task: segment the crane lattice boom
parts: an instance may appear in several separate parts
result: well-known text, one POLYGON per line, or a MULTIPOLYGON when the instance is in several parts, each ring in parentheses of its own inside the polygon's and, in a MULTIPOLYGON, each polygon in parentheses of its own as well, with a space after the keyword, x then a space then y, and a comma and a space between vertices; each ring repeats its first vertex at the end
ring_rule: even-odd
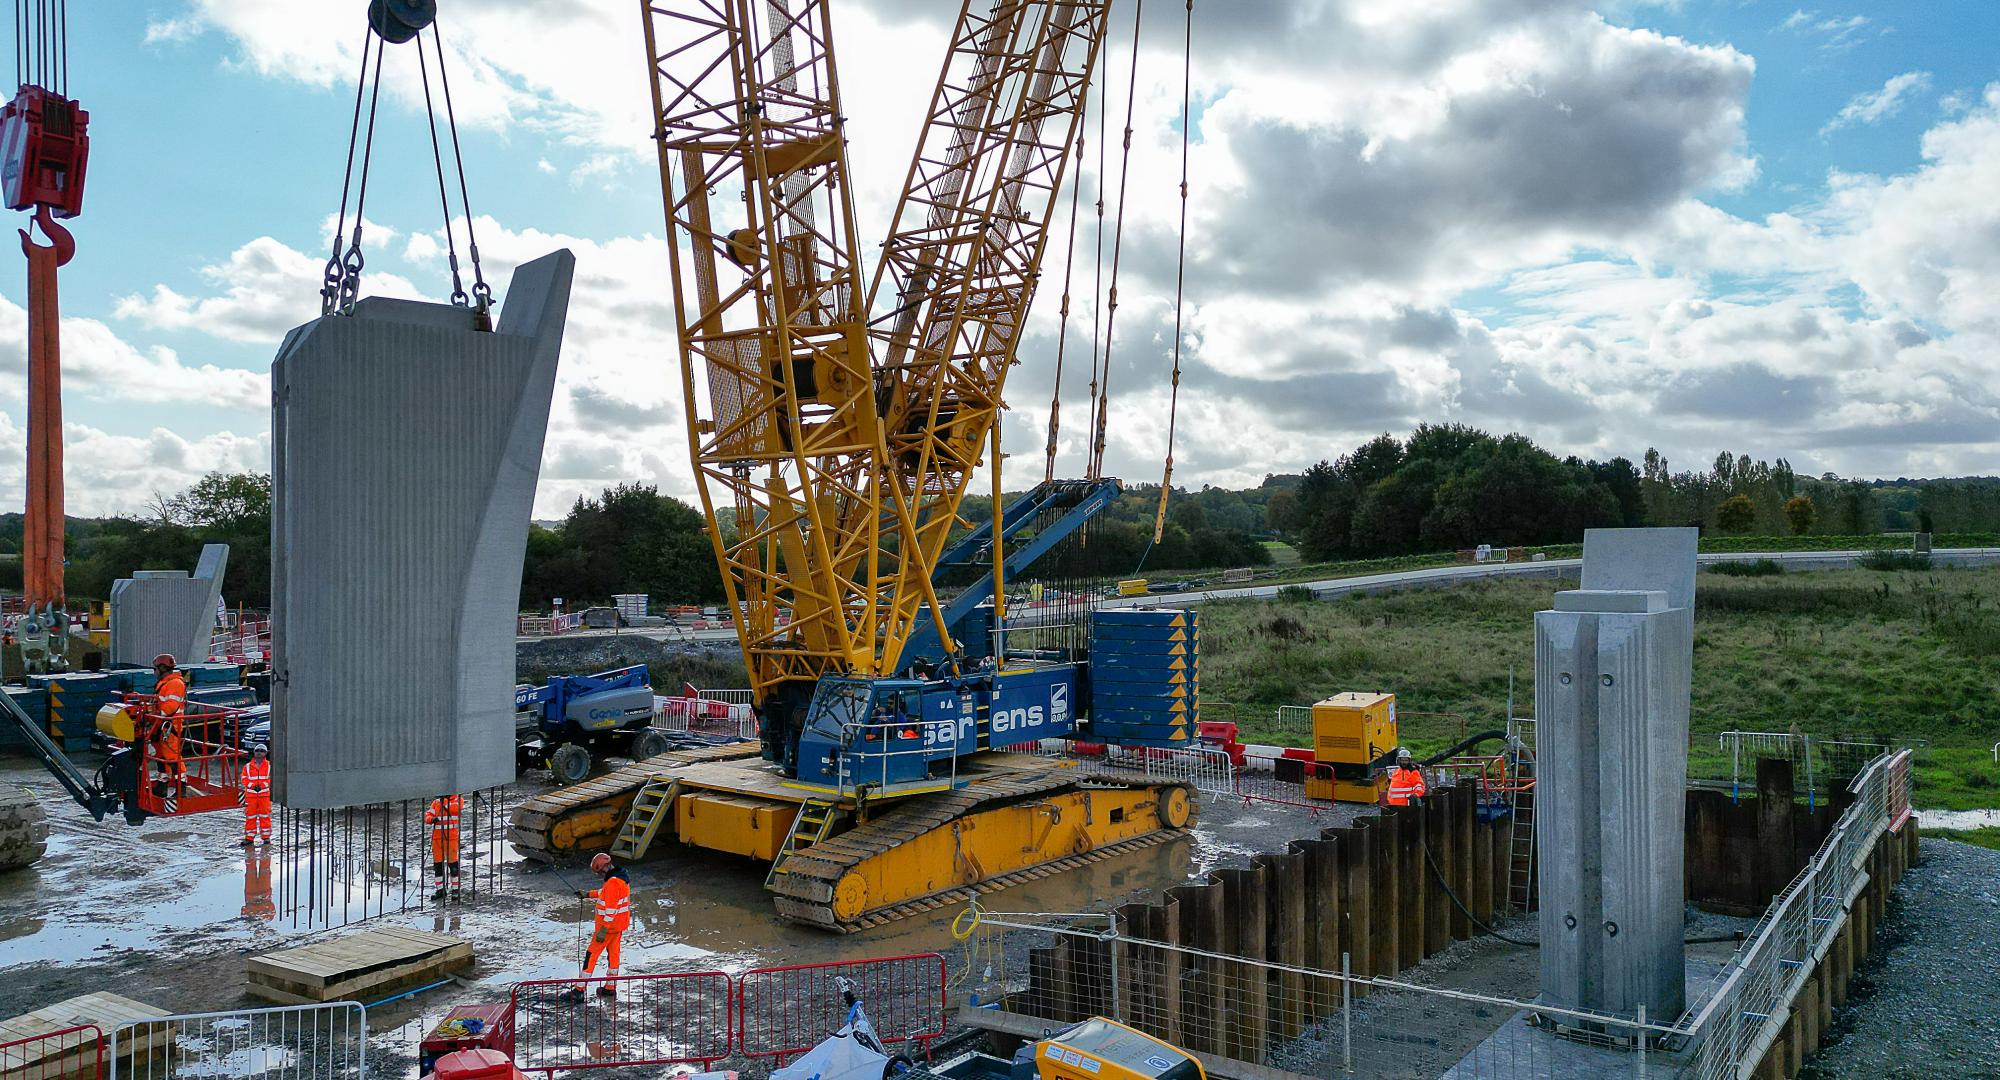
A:
POLYGON ((921 611, 945 625, 930 580, 969 480, 1004 405, 1003 389, 1038 277, 1050 213, 1062 181, 1110 6, 1102 0, 966 0, 958 18, 877 271, 862 290, 842 111, 827 0, 682 0, 643 3, 690 444, 701 498, 759 704, 787 695, 799 705, 821 674, 892 674, 921 611))

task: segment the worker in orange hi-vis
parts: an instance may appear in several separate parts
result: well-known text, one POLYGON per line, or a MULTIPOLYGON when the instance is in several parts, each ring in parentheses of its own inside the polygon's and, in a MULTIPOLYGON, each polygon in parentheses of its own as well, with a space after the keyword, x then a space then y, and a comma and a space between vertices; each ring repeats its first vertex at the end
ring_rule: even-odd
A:
MULTIPOLYGON (((579 892, 579 897, 595 899, 595 912, 593 933, 579 978, 587 978, 593 975, 600 954, 608 954, 608 976, 615 980, 620 973, 622 935, 629 928, 631 907, 629 881, 624 870, 616 866, 608 854, 599 852, 591 861, 591 869, 603 879, 599 889, 579 892)), ((615 983, 606 982, 598 987, 598 995, 615 996, 615 983)))
POLYGON ((463 796, 452 794, 433 799, 425 813, 425 823, 430 826, 433 863, 436 885, 433 900, 443 900, 447 893, 447 870, 449 873, 449 891, 454 900, 460 896, 461 883, 460 868, 460 821, 463 809, 463 796))
POLYGON ((1421 798, 1427 794, 1427 786, 1421 770, 1415 765, 1411 752, 1407 748, 1398 750, 1396 764, 1389 774, 1389 785, 1386 792, 1385 803, 1390 806, 1408 806, 1413 798, 1421 798))
POLYGON ((182 754, 182 733, 187 691, 186 679, 176 670, 177 662, 171 654, 162 653, 155 658, 153 666, 156 676, 154 712, 159 716, 149 735, 153 756, 160 766, 164 777, 172 781, 176 794, 185 785, 186 769, 182 754))
POLYGON ((268 842, 272 835, 271 773, 267 745, 260 744, 253 747, 251 759, 242 766, 241 776, 245 813, 243 847, 249 847, 256 843, 268 842))

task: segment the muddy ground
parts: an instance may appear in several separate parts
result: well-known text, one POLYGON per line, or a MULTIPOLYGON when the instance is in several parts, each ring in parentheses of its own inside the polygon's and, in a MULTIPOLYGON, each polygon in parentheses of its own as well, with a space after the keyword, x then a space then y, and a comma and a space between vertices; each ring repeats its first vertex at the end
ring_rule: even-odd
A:
MULTIPOLYGON (((174 1013, 258 1006, 246 990, 245 959, 253 954, 325 939, 377 922, 326 928, 327 908, 297 899, 310 870, 281 845, 264 855, 240 848, 241 817, 228 811, 130 827, 121 821, 91 822, 41 770, 20 758, 0 759, 0 784, 23 783, 42 797, 52 820, 49 853, 37 867, 0 874, 0 1017, 24 1013, 66 998, 107 989, 174 1013)), ((832 935, 782 923, 773 916, 758 864, 673 845, 670 856, 631 867, 635 925, 625 938, 624 973, 724 970, 934 951, 958 956, 964 947, 951 936, 954 907, 853 935, 832 935)), ((381 917, 383 922, 460 935, 473 941, 476 963, 456 985, 369 1010, 372 1042, 407 1047, 454 1003, 501 1000, 516 981, 573 976, 590 912, 572 893, 590 875, 579 868, 554 869, 519 860, 488 836, 479 846, 503 859, 499 888, 484 887, 458 904, 433 904, 418 881, 408 909, 381 917)), ((993 910, 1035 912, 1098 910, 1151 895, 1222 865, 1244 865, 1255 854, 1348 820, 1353 808, 1308 813, 1225 801, 1205 803, 1195 828, 1182 839, 990 895, 982 901, 993 910)), ((545 787, 530 777, 502 796, 517 798, 545 787)), ((403 896, 397 881, 389 881, 393 907, 403 896)))

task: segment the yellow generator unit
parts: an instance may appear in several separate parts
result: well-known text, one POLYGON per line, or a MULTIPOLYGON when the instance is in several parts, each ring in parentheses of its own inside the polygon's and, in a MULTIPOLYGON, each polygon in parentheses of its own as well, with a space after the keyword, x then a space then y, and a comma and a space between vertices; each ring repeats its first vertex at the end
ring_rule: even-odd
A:
POLYGON ((1149 579, 1126 579, 1118 581, 1116 587, 1118 597, 1135 597, 1149 595, 1149 579))
POLYGON ((1358 803, 1375 803, 1386 777, 1388 761, 1400 742, 1393 694, 1349 692, 1335 695, 1312 705, 1313 753, 1316 767, 1305 779, 1307 797, 1358 803))

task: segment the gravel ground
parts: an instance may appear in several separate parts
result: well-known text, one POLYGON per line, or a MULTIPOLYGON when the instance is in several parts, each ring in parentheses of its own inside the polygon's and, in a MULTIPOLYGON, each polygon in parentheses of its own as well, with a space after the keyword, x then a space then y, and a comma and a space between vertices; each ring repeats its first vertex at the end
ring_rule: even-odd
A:
POLYGON ((1907 872, 1890 904, 1875 949, 1857 974, 1848 1003, 1834 1013, 1833 1041, 1807 1064, 1800 1076, 1812 1080, 1858 1080, 1881 1077, 2000 1077, 2000 1035, 1996 1035, 1994 1003, 2000 996, 2000 852, 1948 840, 1924 839, 1921 861, 1907 872))

